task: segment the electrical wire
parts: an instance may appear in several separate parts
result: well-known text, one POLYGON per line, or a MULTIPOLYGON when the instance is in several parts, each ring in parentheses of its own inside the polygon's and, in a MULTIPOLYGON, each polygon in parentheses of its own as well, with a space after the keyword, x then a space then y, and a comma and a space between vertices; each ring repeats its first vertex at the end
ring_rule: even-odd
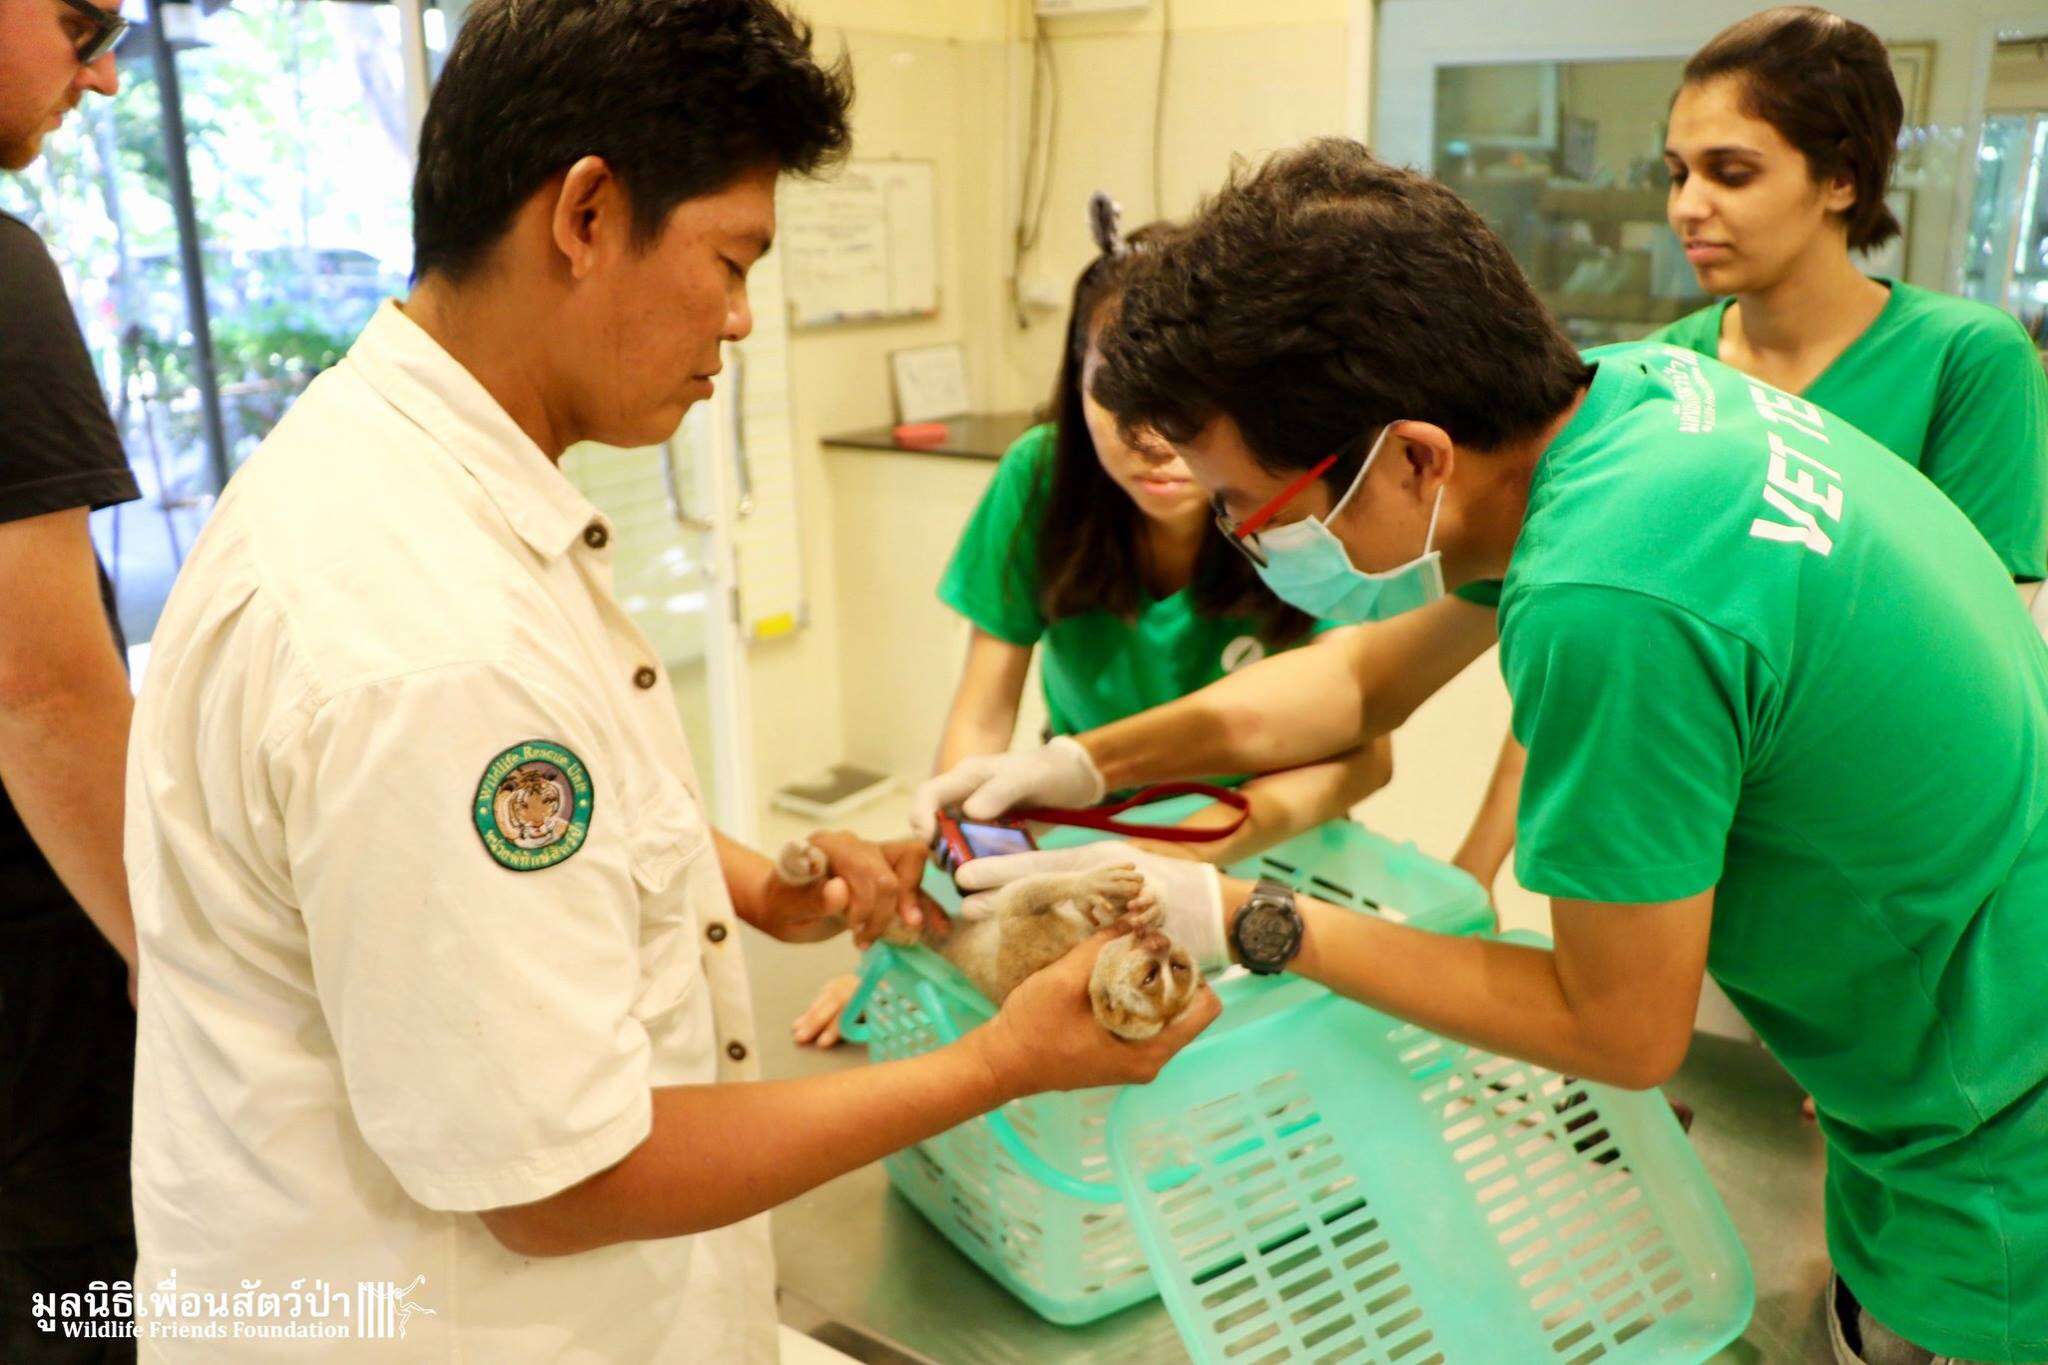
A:
POLYGON ((1019 218, 1015 227, 1012 278, 1012 305, 1019 330, 1028 329, 1031 323, 1024 296, 1024 266, 1041 239, 1054 171, 1059 98, 1057 62, 1047 38, 1044 18, 1035 18, 1032 36, 1032 83, 1027 122, 1027 142, 1024 174, 1020 187, 1019 218), (1040 153, 1040 121, 1044 127, 1042 159, 1040 153))
POLYGON ((1161 0, 1162 23, 1156 70, 1152 135, 1151 164, 1154 219, 1166 218, 1164 186, 1163 144, 1168 91, 1169 62, 1173 39, 1172 0, 1161 0))

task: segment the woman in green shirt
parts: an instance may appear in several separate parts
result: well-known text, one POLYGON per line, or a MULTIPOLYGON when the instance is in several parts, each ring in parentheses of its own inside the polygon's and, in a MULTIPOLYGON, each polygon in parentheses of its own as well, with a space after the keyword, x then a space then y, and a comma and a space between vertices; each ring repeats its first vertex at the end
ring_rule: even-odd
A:
MULTIPOLYGON (((1651 338, 1707 355, 1841 417, 1920 470, 1965 513, 1994 549, 2040 621, 2048 601, 2035 601, 2048 557, 2048 377, 2031 339, 2013 317, 1987 305, 1862 273, 1853 255, 1897 238, 1901 228, 1886 202, 1904 108, 1882 41, 1869 29, 1814 6, 1788 6, 1763 12, 1722 32, 1690 59, 1672 105, 1665 154, 1670 183, 1667 215, 1704 289, 1723 298, 1655 333, 1651 338)), ((1456 862, 1490 888, 1514 843, 1523 753, 1510 737, 1456 862)))
MULTIPOLYGON (((1098 232, 1099 254, 1077 279, 1049 421, 1025 433, 1006 451, 939 584, 938 596, 972 625, 967 656, 941 738, 934 772, 946 772, 965 759, 1010 748, 1033 654, 1039 663, 1049 736, 1080 733, 1180 698, 1239 668, 1323 634, 1329 627, 1278 601, 1215 528, 1207 498, 1170 448, 1132 446, 1086 390, 1100 360, 1094 341, 1116 296, 1127 251, 1143 251, 1149 228, 1122 242, 1109 227, 1098 232)), ((1251 816, 1234 835, 1203 845, 1136 842, 1152 851, 1232 863, 1343 813, 1391 779, 1391 749, 1383 738, 1342 758, 1245 781, 1251 816)), ((855 979, 848 976, 829 981, 792 1027, 798 1042, 837 1043, 837 1019, 855 979)), ((1227 825, 1237 813, 1214 803, 1181 821, 1188 825, 1227 825)))

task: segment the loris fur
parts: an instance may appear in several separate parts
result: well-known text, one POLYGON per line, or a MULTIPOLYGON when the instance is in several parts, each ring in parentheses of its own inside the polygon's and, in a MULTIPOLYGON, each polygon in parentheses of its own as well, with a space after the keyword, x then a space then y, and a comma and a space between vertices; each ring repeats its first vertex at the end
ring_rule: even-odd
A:
MULTIPOLYGON (((1191 957, 1160 930, 1161 912, 1147 893, 1142 875, 1130 866, 1024 877, 995 891, 990 912, 977 920, 956 923, 950 935, 923 939, 998 1004, 1024 979, 1061 957, 1100 928, 1114 926, 1121 932, 1100 952, 1089 981, 1090 1004, 1097 1020, 1118 1037, 1137 1039, 1153 1036, 1190 1004, 1201 981, 1191 957)), ((825 855, 804 840, 785 845, 776 859, 777 874, 796 885, 812 883, 827 872, 825 855)), ((898 944, 920 941, 917 931, 897 922, 883 937, 898 944)))

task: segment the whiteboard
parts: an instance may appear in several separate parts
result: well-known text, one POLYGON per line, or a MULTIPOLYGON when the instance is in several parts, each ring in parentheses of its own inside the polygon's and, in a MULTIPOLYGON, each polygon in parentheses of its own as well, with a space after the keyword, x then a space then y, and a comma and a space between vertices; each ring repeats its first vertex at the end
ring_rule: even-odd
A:
POLYGON ((780 190, 778 249, 784 257, 784 279, 794 326, 814 326, 851 321, 936 315, 938 307, 937 231, 934 164, 928 161, 850 161, 841 173, 826 181, 790 180, 780 190))

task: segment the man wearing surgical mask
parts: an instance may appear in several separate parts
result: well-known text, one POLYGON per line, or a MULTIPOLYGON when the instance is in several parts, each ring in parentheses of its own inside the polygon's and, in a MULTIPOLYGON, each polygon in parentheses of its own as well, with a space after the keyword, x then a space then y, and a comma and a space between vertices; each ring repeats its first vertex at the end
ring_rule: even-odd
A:
POLYGON ((1551 898, 1554 950, 1434 934, 1111 844, 974 861, 958 877, 972 891, 1077 860, 1134 862, 1156 879, 1170 933, 1258 972, 1291 971, 1434 1031, 1574 1075, 1636 1088, 1662 1084, 1684 1059, 1706 970, 1815 1099, 1828 1148, 1827 1234, 1842 1284, 1919 1361, 2048 1361, 2048 990, 2048 653, 1990 545, 1930 483, 1839 418, 1688 350, 1644 343, 1575 354, 1495 236, 1446 188, 1335 139, 1309 143, 1239 176, 1130 278, 1092 392, 1127 427, 1151 427, 1173 443, 1271 589, 1307 612, 1368 626, 1340 645, 1273 658, 1157 711, 935 779, 918 792, 916 818, 952 805, 982 819, 1018 805, 1087 805, 1107 789, 1220 771, 1265 771, 1325 757, 1390 731, 1498 638, 1516 738, 1528 748, 1517 848, 1517 879, 1551 898))

